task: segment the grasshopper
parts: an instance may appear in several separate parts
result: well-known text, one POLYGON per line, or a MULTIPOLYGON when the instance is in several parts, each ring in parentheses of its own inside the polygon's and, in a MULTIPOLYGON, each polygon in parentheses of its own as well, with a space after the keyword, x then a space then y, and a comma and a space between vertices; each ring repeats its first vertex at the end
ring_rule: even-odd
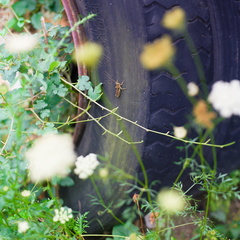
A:
POLYGON ((124 82, 123 80, 122 83, 118 82, 118 80, 116 81, 112 79, 108 73, 106 73, 107 77, 112 80, 115 84, 115 97, 118 98, 120 97, 121 93, 121 91, 127 89, 122 87, 122 86, 124 82))
POLYGON ((127 88, 122 88, 122 83, 123 85, 124 81, 121 83, 118 82, 118 80, 116 81, 114 81, 116 85, 115 86, 115 97, 118 98, 120 97, 121 93, 121 91, 126 89, 127 88))

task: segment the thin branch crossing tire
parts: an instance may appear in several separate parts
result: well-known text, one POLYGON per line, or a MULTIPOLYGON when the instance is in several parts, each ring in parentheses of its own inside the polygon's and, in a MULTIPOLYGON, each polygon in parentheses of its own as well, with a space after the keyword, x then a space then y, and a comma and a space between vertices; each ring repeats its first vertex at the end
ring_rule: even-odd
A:
MULTIPOLYGON (((196 46, 199 55, 202 61, 209 89, 213 83, 219 80, 229 81, 233 79, 239 79, 240 70, 239 61, 240 37, 240 0, 116 0, 76 0, 75 4, 80 14, 86 16, 90 13, 98 14, 84 26, 87 39, 102 44, 104 48, 104 55, 99 66, 98 71, 92 74, 92 81, 101 81, 103 85, 104 95, 100 103, 111 109, 118 107, 117 113, 121 116, 130 120, 148 129, 164 133, 173 131, 173 126, 182 126, 188 121, 187 117, 192 111, 191 105, 170 73, 164 70, 148 72, 141 67, 139 57, 145 43, 150 42, 166 34, 172 34, 160 25, 160 21, 164 13, 175 6, 179 6, 186 10, 188 30, 196 46), (115 82, 123 83, 122 88, 126 88, 117 99, 115 95, 115 82)), ((118 119, 113 115, 101 119, 100 124, 116 134, 123 130, 120 136, 130 141, 144 141, 140 144, 129 144, 108 133, 103 134, 104 130, 94 121, 88 123, 77 147, 78 155, 85 155, 93 153, 108 157, 112 164, 135 176, 144 182, 144 175, 138 162, 138 158, 141 158, 146 168, 149 184, 156 180, 160 180, 160 185, 155 186, 156 191, 162 186, 171 186, 178 174, 181 168, 175 164, 181 157, 185 157, 185 153, 176 148, 183 144, 168 137, 148 132, 131 123, 118 119)), ((120 186, 114 182, 104 182, 100 180, 94 188, 90 180, 82 181, 73 176, 75 183, 74 187, 62 188, 60 192, 66 205, 82 213, 89 211, 90 227, 90 232, 99 232, 112 226, 115 222, 111 214, 106 213, 104 206, 98 205, 92 205, 90 195, 97 197, 96 186, 106 205, 119 218, 124 208, 120 207, 114 207, 121 199, 125 199, 125 192, 131 187, 127 184, 120 186)), ((218 171, 224 173, 240 167, 240 124, 239 117, 232 117, 223 121, 215 130, 215 140, 217 144, 223 144, 235 141, 234 145, 221 149, 217 149, 218 171)), ((200 84, 193 58, 182 37, 172 35, 177 51, 174 63, 187 82, 193 82, 200 84)), ((92 105, 90 112, 96 118, 108 113, 99 107, 92 105)), ((187 171, 181 178, 184 188, 190 187, 191 183, 187 171)), ((212 155, 211 148, 205 148, 205 158, 212 164, 212 155)))

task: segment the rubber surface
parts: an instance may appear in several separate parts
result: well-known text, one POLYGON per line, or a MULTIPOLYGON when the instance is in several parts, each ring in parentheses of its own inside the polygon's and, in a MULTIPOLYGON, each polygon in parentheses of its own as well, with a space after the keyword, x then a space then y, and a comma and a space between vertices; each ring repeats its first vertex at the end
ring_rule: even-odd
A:
MULTIPOLYGON (((196 45, 197 51, 202 61, 207 81, 210 89, 213 83, 219 80, 229 81, 233 79, 239 79, 240 16, 239 12, 240 1, 230 0, 133 0, 75 0, 81 15, 85 16, 89 13, 96 13, 97 17, 85 25, 87 39, 101 43, 104 47, 104 56, 100 64, 97 75, 93 74, 92 81, 99 79, 103 84, 104 94, 102 102, 106 107, 113 108, 119 106, 118 114, 153 130, 164 132, 172 131, 172 126, 181 126, 187 122, 187 115, 192 111, 191 106, 171 74, 165 71, 149 72, 143 70, 139 62, 139 56, 145 43, 160 37, 165 33, 172 34, 160 25, 160 21, 165 11, 175 6, 181 6, 187 13, 188 30, 196 45), (119 99, 115 97, 115 83, 118 79, 120 83, 124 80, 123 87, 127 89, 123 91, 119 99)), ((123 123, 112 116, 100 121, 103 126, 117 133, 124 128, 122 136, 134 141, 144 140, 144 143, 133 146, 125 143, 110 134, 102 135, 103 129, 93 122, 89 122, 77 150, 80 155, 85 155, 92 152, 103 156, 108 156, 113 164, 138 177, 143 181, 143 175, 137 161, 137 151, 143 160, 150 181, 159 180, 162 186, 171 185, 181 169, 173 163, 186 155, 175 148, 181 144, 166 137, 144 131, 131 124, 123 123)), ((219 125, 215 132, 216 143, 221 144, 236 141, 235 145, 217 151, 219 172, 226 172, 240 167, 240 124, 239 117, 232 117, 219 125)), ((98 218, 106 229, 115 223, 109 214, 100 214, 105 209, 98 205, 91 205, 89 194, 97 196, 90 180, 82 181, 73 176, 76 183, 73 187, 60 189, 66 205, 82 212, 90 211, 89 219, 98 218)), ((199 84, 198 78, 192 56, 187 47, 183 38, 174 35, 173 39, 177 49, 175 64, 187 82, 193 81, 199 84)), ((116 204, 121 198, 125 198, 124 193, 128 186, 120 187, 115 182, 105 183, 98 181, 98 188, 106 203, 116 204)), ((102 232, 102 227, 97 221, 92 220, 90 232, 102 232)), ((92 106, 91 113, 94 117, 102 116, 105 112, 96 106, 92 106)), ((187 172, 181 179, 186 188, 191 184, 187 172)), ((205 148, 205 155, 209 162, 212 162, 211 148, 205 148)), ((123 209, 117 208, 113 210, 119 217, 123 209)))

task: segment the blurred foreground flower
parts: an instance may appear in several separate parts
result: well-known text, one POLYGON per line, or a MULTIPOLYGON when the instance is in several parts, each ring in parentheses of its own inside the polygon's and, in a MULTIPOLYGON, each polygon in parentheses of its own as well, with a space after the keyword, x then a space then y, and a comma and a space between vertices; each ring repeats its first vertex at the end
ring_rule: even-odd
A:
POLYGON ((18 222, 18 232, 20 233, 24 233, 29 229, 29 225, 27 221, 21 221, 23 222, 18 222))
POLYGON ((238 80, 232 80, 231 82, 227 82, 219 81, 215 83, 214 84, 208 98, 209 101, 213 106, 220 114, 222 117, 227 118, 231 117, 232 115, 236 115, 240 116, 240 81, 238 80))
POLYGON ((157 202, 162 210, 164 210, 169 213, 175 213, 183 210, 186 204, 186 203, 185 199, 183 195, 179 195, 181 194, 175 190, 169 189, 164 189, 162 190, 161 190, 157 197, 157 202))
POLYGON ((136 233, 132 233, 128 236, 130 237, 126 237, 125 240, 142 240, 143 239, 143 235, 142 237, 137 235, 136 233))
POLYGON ((152 43, 146 44, 140 57, 140 60, 144 68, 149 69, 147 70, 152 70, 168 66, 172 61, 176 50, 172 43, 170 36, 166 35, 163 36, 163 37, 157 40, 156 40, 152 43))
POLYGON ((14 53, 20 53, 30 51, 34 49, 38 42, 36 38, 32 35, 26 34, 16 35, 7 37, 5 47, 9 52, 14 53))
POLYGON ((100 168, 99 171, 99 175, 102 179, 106 179, 108 177, 109 173, 109 172, 108 168, 104 167, 106 168, 100 168))
POLYGON ((92 175, 96 167, 100 164, 98 160, 97 159, 97 155, 92 153, 91 153, 85 157, 81 156, 78 157, 76 163, 75 162, 76 168, 74 169, 74 173, 79 176, 80 179, 85 179, 92 175))
POLYGON ((60 223, 64 224, 70 220, 72 217, 73 219, 72 209, 67 207, 61 207, 60 210, 56 209, 54 210, 55 212, 55 216, 54 214, 53 221, 55 222, 59 221, 60 223))
POLYGON ((209 129, 213 127, 213 123, 212 120, 216 118, 216 114, 215 113, 208 110, 208 108, 207 103, 203 100, 199 100, 196 105, 195 105, 193 110, 193 114, 197 123, 201 125, 206 128, 210 128, 209 129))
POLYGON ((199 88, 196 83, 192 82, 191 82, 187 84, 188 95, 191 96, 196 96, 198 93, 199 92, 199 88))
POLYGON ((183 127, 182 126, 178 127, 175 126, 173 127, 174 131, 174 136, 181 139, 185 138, 187 134, 187 130, 183 127))
POLYGON ((89 67, 93 67, 96 66, 100 59, 102 55, 103 51, 103 49, 101 45, 93 42, 86 42, 81 46, 77 48, 74 55, 74 59, 78 62, 85 65, 89 67))
POLYGON ((23 190, 21 193, 22 196, 25 197, 29 197, 31 195, 31 191, 27 190, 23 190))
POLYGON ((36 139, 33 145, 26 153, 26 159, 28 160, 29 164, 30 177, 33 182, 36 182, 46 180, 50 180, 53 176, 65 177, 69 172, 69 168, 73 165, 75 160, 76 160, 76 156, 74 152, 74 147, 71 136, 67 134, 48 134, 36 139))
POLYGON ((185 12, 182 8, 178 7, 174 7, 174 8, 166 12, 162 20, 162 25, 166 28, 171 29, 169 30, 174 30, 181 31, 185 29, 186 27, 186 16, 185 12))
POLYGON ((1 74, 0 76, 0 94, 4 94, 3 95, 7 93, 10 89, 10 83, 7 81, 2 79, 1 74))

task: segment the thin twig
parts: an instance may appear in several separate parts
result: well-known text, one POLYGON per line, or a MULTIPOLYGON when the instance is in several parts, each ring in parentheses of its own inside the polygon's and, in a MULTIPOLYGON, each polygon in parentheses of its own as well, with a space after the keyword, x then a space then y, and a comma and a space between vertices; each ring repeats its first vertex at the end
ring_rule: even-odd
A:
MULTIPOLYGON (((123 120, 132 124, 146 131, 147 132, 149 132, 165 136, 182 142, 190 144, 201 145, 211 147, 215 147, 222 148, 230 146, 234 144, 235 144, 235 142, 231 142, 226 144, 220 145, 212 144, 208 144, 209 140, 203 143, 204 142, 198 142, 191 140, 189 140, 181 139, 169 134, 169 132, 165 133, 149 129, 141 125, 136 122, 130 120, 105 107, 97 102, 93 100, 83 92, 81 91, 76 87, 72 84, 68 82, 63 78, 61 78, 62 81, 70 86, 80 93, 91 102, 92 102, 98 106, 103 110, 105 110, 111 113, 115 116, 120 120, 123 120)), ((144 141, 139 141, 141 142, 137 142, 137 143, 141 143, 144 141)), ((108 130, 106 132, 112 133, 108 130)), ((125 139, 124 142, 127 142, 125 139)), ((105 127, 103 127, 104 129, 105 131, 105 127)), ((77 107, 76 104, 75 106, 77 107)), ((113 135, 115 135, 114 133, 113 135)))

